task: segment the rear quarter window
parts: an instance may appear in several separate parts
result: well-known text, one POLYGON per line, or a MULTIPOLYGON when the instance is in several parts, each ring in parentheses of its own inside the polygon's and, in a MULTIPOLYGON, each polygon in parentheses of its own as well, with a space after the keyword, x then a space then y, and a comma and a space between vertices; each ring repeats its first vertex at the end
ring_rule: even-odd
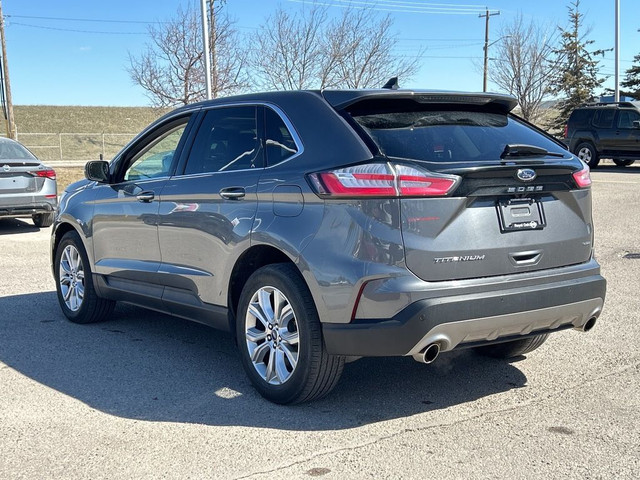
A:
POLYGON ((571 115, 568 122, 571 128, 583 128, 588 126, 590 122, 589 121, 593 112, 594 111, 583 110, 575 110, 571 115))
POLYGON ((499 159, 507 144, 525 144, 540 147, 552 152, 563 154, 567 152, 559 145, 509 114, 474 110, 454 109, 430 110, 371 113, 363 115, 353 115, 353 118, 376 144, 382 153, 390 157, 406 158, 434 162, 461 162, 494 161, 499 159))

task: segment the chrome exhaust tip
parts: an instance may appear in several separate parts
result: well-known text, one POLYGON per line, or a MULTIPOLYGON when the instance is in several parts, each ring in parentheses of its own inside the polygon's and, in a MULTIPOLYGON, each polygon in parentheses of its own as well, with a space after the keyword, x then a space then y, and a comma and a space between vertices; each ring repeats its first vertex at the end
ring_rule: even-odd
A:
POLYGON ((583 332, 587 332, 591 330, 592 330, 596 323, 597 318, 594 316, 593 316, 583 325, 581 329, 583 332))
POLYGON ((429 364, 435 361, 438 356, 440 352, 440 345, 437 343, 432 343, 426 347, 423 351, 413 356, 415 360, 425 364, 429 364))

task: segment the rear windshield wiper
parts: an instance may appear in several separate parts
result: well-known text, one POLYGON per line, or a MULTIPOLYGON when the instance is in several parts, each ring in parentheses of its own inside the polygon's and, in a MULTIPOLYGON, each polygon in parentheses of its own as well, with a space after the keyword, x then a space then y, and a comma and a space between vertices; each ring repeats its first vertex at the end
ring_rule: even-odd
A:
POLYGON ((531 145, 521 144, 507 144, 500 156, 501 159, 527 158, 534 157, 549 156, 558 157, 564 157, 564 153, 550 152, 543 148, 531 145))

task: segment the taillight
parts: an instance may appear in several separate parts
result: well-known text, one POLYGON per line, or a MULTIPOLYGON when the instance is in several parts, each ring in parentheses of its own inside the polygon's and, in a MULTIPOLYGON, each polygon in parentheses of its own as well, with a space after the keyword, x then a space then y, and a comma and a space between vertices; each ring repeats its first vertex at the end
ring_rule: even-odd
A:
POLYGON ((568 124, 565 124, 564 129, 564 138, 568 138, 568 124))
POLYGON ((586 188, 590 186, 592 182, 590 175, 590 168, 585 164, 583 169, 572 174, 573 177, 576 183, 579 188, 586 188))
POLYGON ((30 175, 31 174, 38 177, 43 177, 48 178, 54 180, 56 179, 56 172, 52 169, 48 169, 44 170, 39 170, 30 172, 30 175))
POLYGON ((380 197, 405 197, 444 196, 452 192, 460 180, 458 176, 436 174, 405 165, 377 163, 372 163, 316 173, 310 175, 314 187, 320 196, 347 197, 359 197, 363 196, 380 197))

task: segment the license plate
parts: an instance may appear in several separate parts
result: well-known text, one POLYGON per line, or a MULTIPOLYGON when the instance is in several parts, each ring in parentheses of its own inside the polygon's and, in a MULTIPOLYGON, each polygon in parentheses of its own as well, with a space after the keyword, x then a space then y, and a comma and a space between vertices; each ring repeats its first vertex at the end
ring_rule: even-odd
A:
POLYGON ((512 199, 507 201, 501 202, 496 206, 500 225, 501 232, 506 232, 526 230, 541 230, 546 226, 546 222, 542 203, 534 199, 512 199))

